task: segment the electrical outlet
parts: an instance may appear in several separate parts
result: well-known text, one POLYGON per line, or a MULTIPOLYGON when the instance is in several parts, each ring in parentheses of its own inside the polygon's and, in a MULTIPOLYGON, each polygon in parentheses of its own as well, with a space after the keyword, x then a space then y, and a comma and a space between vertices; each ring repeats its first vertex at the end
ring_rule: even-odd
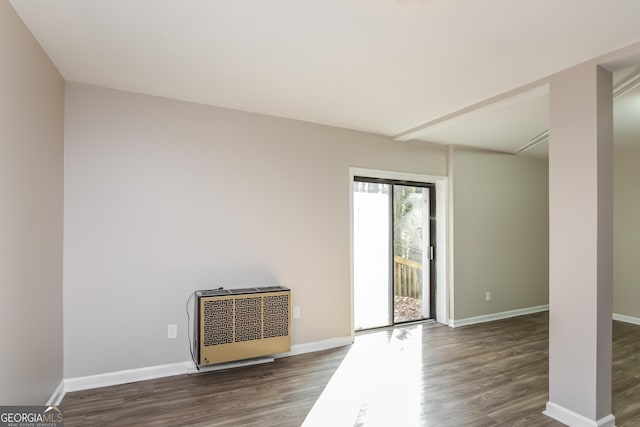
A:
POLYGON ((301 311, 299 306, 295 306, 294 308, 293 306, 293 318, 300 318, 301 314, 301 311))
POLYGON ((487 291, 485 294, 485 301, 490 301, 491 299, 491 292, 487 291))
POLYGON ((168 325, 167 334, 167 338, 169 339, 173 339, 177 338, 177 324, 170 324, 168 325))

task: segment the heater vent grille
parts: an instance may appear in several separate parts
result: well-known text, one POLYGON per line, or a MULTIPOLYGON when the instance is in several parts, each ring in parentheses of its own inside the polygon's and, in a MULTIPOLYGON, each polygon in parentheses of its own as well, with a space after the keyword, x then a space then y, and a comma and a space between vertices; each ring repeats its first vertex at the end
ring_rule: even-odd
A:
POLYGON ((261 323, 262 313, 262 297, 256 297, 254 298, 243 298, 235 300, 236 308, 235 317, 236 337, 235 341, 243 341, 256 340, 262 338, 262 327, 261 323))
POLYGON ((198 311, 196 333, 198 364, 205 365, 286 352, 290 350, 290 290, 284 287, 275 286, 270 287, 227 290, 225 294, 220 290, 198 292, 196 307, 198 311))
POLYGON ((285 336, 289 335, 288 325, 289 309, 289 299, 288 295, 279 295, 277 296, 269 296, 264 298, 264 337, 267 338, 285 336))
POLYGON ((203 328, 204 330, 204 345, 207 346, 231 343, 233 342, 233 300, 208 300, 204 302, 203 328))

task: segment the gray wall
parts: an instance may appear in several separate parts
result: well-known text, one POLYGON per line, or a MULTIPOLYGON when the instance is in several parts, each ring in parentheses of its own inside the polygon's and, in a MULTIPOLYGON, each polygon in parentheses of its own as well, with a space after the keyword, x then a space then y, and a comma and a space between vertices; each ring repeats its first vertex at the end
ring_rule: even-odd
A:
POLYGON ((631 144, 615 146, 614 166, 614 260, 613 313, 640 318, 640 265, 638 261, 640 252, 640 229, 637 222, 640 217, 640 146, 631 144))
POLYGON ((528 157, 475 151, 462 148, 453 148, 452 169, 454 253, 453 319, 457 320, 482 315, 541 305, 548 303, 548 161, 528 157), (485 302, 485 291, 493 293, 491 301, 485 302))
POLYGON ((0 404, 44 404, 62 380, 62 270, 64 81, 7 1, 0 1, 0 296, 0 339, 2 343, 0 353, 0 404))
POLYGON ((350 291, 349 166, 437 175, 446 175, 446 149, 418 143, 398 143, 375 135, 71 83, 66 84, 65 191, 65 276, 64 280, 65 378, 189 360, 186 330, 185 302, 193 290, 222 286, 237 287, 282 283, 292 289, 293 304, 301 307, 301 319, 293 319, 293 345, 350 335, 350 291), (178 323, 179 339, 167 341, 167 324, 178 323))

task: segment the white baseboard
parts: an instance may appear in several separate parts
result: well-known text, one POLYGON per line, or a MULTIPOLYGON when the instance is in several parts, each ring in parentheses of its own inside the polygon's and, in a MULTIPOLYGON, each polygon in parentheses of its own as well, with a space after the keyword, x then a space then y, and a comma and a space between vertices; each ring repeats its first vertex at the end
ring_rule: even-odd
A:
POLYGON ((629 323, 637 325, 640 325, 640 318, 624 315, 614 313, 613 316, 613 320, 629 323))
POLYGON ((530 307, 508 311, 478 316, 455 320, 456 319, 449 319, 449 327, 458 327, 504 319, 514 317, 530 314, 541 312, 549 310, 549 304, 531 307, 530 307))
POLYGON ((573 427, 615 427, 615 418, 613 415, 609 415, 598 420, 592 420, 566 408, 551 402, 546 403, 546 410, 542 413, 556 420, 573 427))
POLYGON ((56 406, 60 405, 61 402, 64 397, 65 393, 65 389, 64 380, 59 383, 59 384, 56 388, 47 402, 46 401, 46 406, 56 406))
POLYGON ((292 345, 291 351, 275 355, 274 357, 279 358, 314 352, 335 348, 353 344, 353 337, 349 336, 344 336, 342 337, 337 337, 314 342, 292 345))
POLYGON ((122 384, 133 382, 158 378, 187 373, 189 368, 194 364, 191 362, 180 362, 176 363, 147 367, 118 371, 88 376, 65 379, 64 382, 65 393, 69 392, 96 388, 122 384))
MULTIPOLYGON (((118 371, 88 376, 71 378, 65 379, 58 388, 62 388, 60 392, 56 391, 52 397, 60 395, 59 400, 60 402, 65 393, 134 382, 196 372, 196 370, 192 361, 174 363, 141 368, 118 371)), ((343 346, 351 344, 353 340, 351 336, 339 337, 313 342, 293 345, 290 352, 274 355, 275 358, 285 357, 324 350, 343 346)), ((229 364, 225 364, 224 369, 244 365, 240 362, 234 362, 229 364)), ((255 364, 255 361, 249 361, 245 364, 255 364)), ((204 368, 204 372, 212 369, 204 368)))

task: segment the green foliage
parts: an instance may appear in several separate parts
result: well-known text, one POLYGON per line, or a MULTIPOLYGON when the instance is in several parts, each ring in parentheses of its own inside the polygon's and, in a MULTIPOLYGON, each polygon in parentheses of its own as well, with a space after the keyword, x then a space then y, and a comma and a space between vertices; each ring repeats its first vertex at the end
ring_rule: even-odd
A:
POLYGON ((423 189, 420 187, 404 186, 396 185, 394 188, 394 204, 393 208, 394 222, 394 255, 417 262, 422 262, 423 240, 422 207, 423 209, 422 196, 423 189))

